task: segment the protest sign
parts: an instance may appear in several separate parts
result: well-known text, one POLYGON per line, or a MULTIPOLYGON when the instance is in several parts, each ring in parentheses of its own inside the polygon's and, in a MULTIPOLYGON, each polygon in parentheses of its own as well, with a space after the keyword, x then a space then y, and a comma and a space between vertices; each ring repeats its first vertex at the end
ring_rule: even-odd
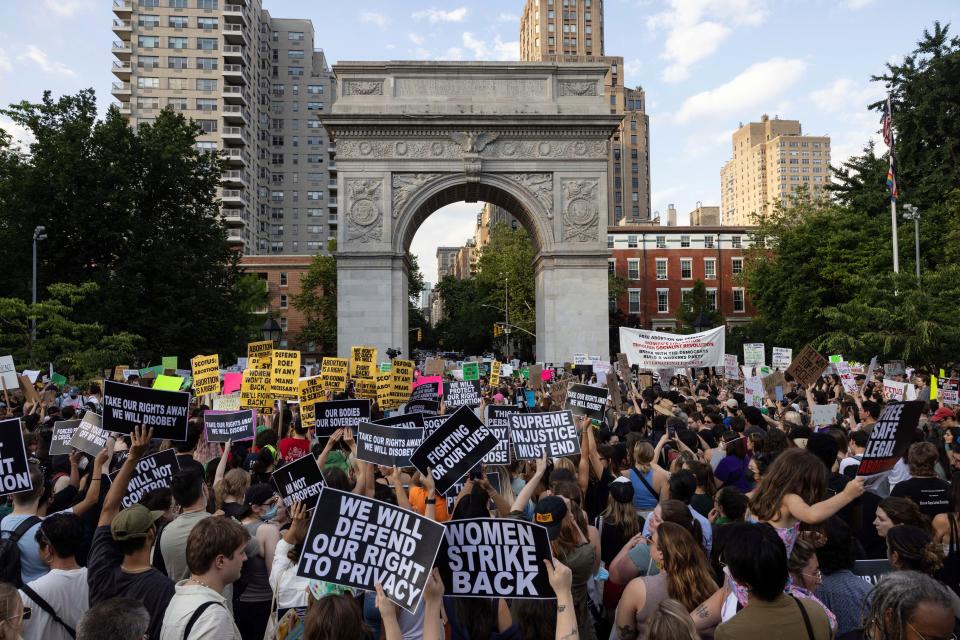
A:
MULTIPOLYGON (((453 514, 456 504, 456 499, 464 489, 467 481, 471 478, 477 478, 482 471, 482 466, 478 465, 470 471, 468 476, 465 476, 456 482, 443 494, 447 507, 447 513, 453 514)), ((495 473, 485 474, 483 476, 495 491, 502 494, 499 474, 495 473)))
POLYGON ((379 364, 378 370, 383 373, 390 372, 392 371, 392 362, 384 362, 379 364))
POLYGON ((893 568, 888 559, 883 558, 871 560, 867 559, 854 561, 854 565, 851 572, 872 586, 876 586, 885 574, 892 572, 893 568))
POLYGON ((746 404, 753 407, 763 408, 764 388, 762 379, 756 376, 746 377, 744 384, 744 396, 746 404))
POLYGON ((419 446, 423 439, 423 421, 420 414, 398 416, 409 420, 405 424, 414 425, 418 422, 422 426, 391 426, 367 422, 361 422, 358 429, 357 438, 357 459, 374 464, 390 467, 410 467, 410 457, 419 446))
POLYGON ((905 399, 905 395, 907 383, 899 382, 885 378, 883 380, 883 396, 889 401, 902 401, 905 399))
POLYGON ((16 367, 12 355, 0 356, 0 382, 7 391, 12 391, 18 388, 19 384, 16 367))
POLYGON ((397 393, 397 387, 394 380, 394 375, 392 371, 385 372, 380 371, 376 372, 377 390, 377 400, 378 404, 381 409, 391 410, 396 409, 407 399, 408 394, 405 395, 397 393))
POLYGON ((501 370, 502 366, 500 362, 495 360, 490 363, 490 372, 489 383, 491 387, 495 387, 499 386, 500 382, 501 370))
POLYGON ((743 361, 745 365, 754 366, 763 366, 765 363, 765 347, 764 343, 744 343, 743 348, 744 356, 743 361))
POLYGON ((464 406, 475 407, 480 405, 482 399, 480 383, 477 381, 456 381, 443 383, 443 396, 445 404, 449 408, 454 408, 464 406))
POLYGON ((347 379, 349 364, 349 360, 345 358, 324 357, 322 361, 321 370, 321 375, 324 390, 341 392, 346 390, 347 379))
POLYGON ((613 407, 618 410, 622 407, 622 399, 620 391, 620 386, 617 377, 614 375, 609 375, 606 380, 607 384, 608 396, 611 399, 613 407))
POLYGON ((379 583, 387 597, 411 613, 417 609, 443 537, 444 526, 414 512, 377 500, 325 487, 320 496, 313 514, 297 569, 297 576, 372 592, 379 583))
POLYGON ((479 372, 479 363, 475 362, 465 362, 462 368, 463 374, 463 379, 466 381, 474 381, 479 380, 480 375, 479 372))
POLYGON ((153 429, 154 438, 181 441, 186 440, 190 394, 186 392, 156 390, 105 380, 103 399, 103 421, 102 428, 107 431, 129 434, 138 424, 153 429))
POLYGON ((33 487, 20 419, 14 418, 0 421, 0 495, 6 495, 31 490, 33 487))
POLYGON ((268 414, 272 413, 273 401, 271 386, 271 372, 266 369, 247 369, 243 374, 240 392, 240 407, 250 409, 256 409, 261 413, 268 414))
POLYGON ((628 375, 631 370, 630 364, 626 354, 621 352, 617 354, 617 362, 619 370, 620 375, 624 377, 628 375))
POLYGON ((581 384, 573 384, 568 388, 566 396, 566 407, 575 415, 584 415, 598 421, 603 420, 608 394, 607 389, 581 384))
POLYGON ((542 378, 543 370, 542 365, 532 365, 528 368, 527 375, 531 388, 538 390, 543 389, 543 376, 542 378))
POLYGON ((300 352, 291 350, 273 350, 271 365, 271 377, 270 382, 271 392, 274 398, 296 398, 298 394, 298 388, 297 384, 300 370, 300 352))
POLYGON ((548 533, 544 526, 517 519, 478 518, 451 521, 445 524, 444 541, 436 561, 445 587, 445 594, 454 597, 550 599, 557 597, 550 585, 544 561, 553 559, 548 533))
POLYGON ((786 371, 792 360, 792 348, 773 347, 772 354, 772 367, 781 371, 786 371))
POLYGON ((27 369, 22 372, 22 375, 26 377, 29 380, 31 384, 35 384, 40 376, 40 370, 31 370, 27 369))
POLYGON ((828 360, 830 364, 835 364, 843 361, 843 356, 840 354, 829 355, 828 360))
POLYGON ((906 375, 906 368, 904 362, 899 360, 895 360, 884 364, 884 372, 886 377, 891 377, 899 375, 906 375))
POLYGON ((845 393, 854 393, 857 391, 858 387, 850 366, 848 362, 842 361, 835 365, 838 373, 845 393))
POLYGON ((629 364, 644 367, 670 366, 677 367, 699 367, 722 366, 725 340, 724 325, 704 332, 687 335, 682 335, 620 327, 620 345, 626 355, 629 364))
POLYGON ((70 448, 79 450, 91 456, 96 456, 107 444, 110 433, 102 428, 102 418, 98 414, 88 411, 75 429, 68 444, 70 448))
POLYGON ((485 410, 486 414, 485 419, 486 426, 497 439, 498 443, 482 460, 483 464, 496 465, 506 465, 510 463, 509 417, 514 414, 520 412, 520 407, 513 405, 488 405, 485 410))
POLYGON ((229 395, 241 390, 243 378, 243 373, 242 372, 235 372, 225 373, 222 390, 222 395, 229 395))
POLYGON ((157 390, 176 391, 180 389, 184 379, 178 376, 163 375, 158 375, 153 384, 152 388, 157 390))
POLYGON ((52 437, 49 449, 49 455, 59 455, 70 454, 73 450, 70 444, 72 438, 75 431, 82 421, 78 419, 77 420, 55 421, 52 433, 52 437))
POLYGON ((296 502, 300 502, 308 509, 313 509, 326 482, 313 454, 309 453, 275 470, 271 477, 271 481, 284 502, 288 509, 296 502))
POLYGON ((330 437, 336 429, 349 428, 356 434, 360 421, 369 421, 371 413, 371 402, 367 399, 356 399, 354 400, 343 400, 319 403, 315 403, 315 416, 316 438, 330 437))
POLYGON ((213 408, 214 410, 227 412, 240 410, 240 398, 239 394, 231 394, 233 395, 222 396, 218 396, 213 399, 213 408))
POLYGON ((736 355, 729 354, 725 354, 723 367, 724 369, 724 377, 728 379, 735 380, 740 378, 740 369, 736 355))
POLYGON ((573 356, 573 365, 577 366, 589 364, 590 360, 588 354, 584 353, 574 353, 573 356))
POLYGON ((257 342, 248 343, 247 353, 248 365, 249 369, 271 369, 272 352, 274 345, 272 341, 259 341, 257 342))
POLYGON ((26 375, 18 375, 18 385, 24 395, 25 401, 33 403, 39 401, 39 395, 34 385, 26 375))
POLYGON ((810 407, 812 421, 814 426, 830 426, 836 424, 838 405, 834 404, 823 405, 817 404, 810 407))
POLYGON ((442 388, 442 382, 429 382, 418 384, 411 393, 407 404, 406 413, 413 413, 418 412, 429 413, 432 409, 434 416, 438 408, 439 402, 441 397, 439 392, 442 388))
POLYGON ((424 416, 424 439, 428 438, 431 434, 440 428, 447 420, 451 416, 447 415, 443 415, 441 416, 424 416))
POLYGON ((809 386, 818 380, 826 367, 828 363, 827 359, 815 350, 812 346, 808 344, 802 349, 800 353, 791 363, 785 373, 793 378, 802 385, 809 386))
POLYGON ((774 393, 774 389, 778 387, 782 388, 786 386, 786 382, 784 374, 781 370, 775 370, 770 374, 762 377, 764 391, 767 395, 774 393))
POLYGON ((219 393, 221 388, 220 383, 219 360, 219 356, 215 354, 209 356, 199 355, 191 359, 191 366, 193 382, 193 392, 195 396, 200 396, 213 393, 219 393))
POLYGON ((867 384, 873 381, 873 376, 876 369, 878 365, 878 356, 873 356, 866 371, 865 379, 861 388, 861 393, 865 395, 867 384))
POLYGON ((518 413, 510 416, 510 435, 515 458, 521 460, 535 460, 541 458, 545 450, 549 457, 561 457, 580 454, 580 444, 571 410, 545 413, 518 413))
POLYGON ((423 440, 422 444, 411 457, 411 463, 422 473, 427 474, 427 468, 431 467, 437 493, 444 493, 457 480, 463 477, 497 445, 497 439, 484 425, 468 406, 461 406, 436 430, 423 440))
POLYGON ((376 379, 354 379, 354 385, 355 397, 372 400, 377 400, 377 383, 376 379))
MULTIPOLYGON (((606 385, 607 376, 612 370, 612 366, 609 362, 603 361, 593 363, 594 373, 596 376, 596 382, 601 385, 606 385)), ((540 375, 548 374, 552 375, 552 371, 549 372, 545 371, 540 375)), ((541 380, 545 381, 547 377, 542 377, 541 380)), ((540 386, 534 388, 542 388, 542 382, 540 386)))
MULTIPOLYGON (((143 495, 157 489, 169 487, 174 474, 181 470, 175 449, 167 449, 144 457, 137 462, 134 472, 128 483, 126 495, 121 499, 121 506, 125 509, 138 503, 143 495)), ((111 483, 115 481, 120 470, 109 475, 111 483)))
POLYGON ((310 404, 325 400, 326 394, 324 387, 324 381, 322 375, 308 378, 300 379, 298 383, 298 396, 301 407, 310 404))
POLYGON ((376 365, 377 349, 372 347, 354 346, 351 349, 350 374, 353 379, 376 379, 376 365))
POLYGON ((886 405, 878 420, 874 425, 857 472, 858 476, 868 476, 891 470, 912 443, 922 409, 923 401, 904 402, 886 405))
POLYGON ((442 376, 444 372, 445 362, 442 358, 427 358, 423 373, 426 376, 442 376))
POLYGON ((176 371, 178 368, 178 360, 177 356, 162 356, 162 367, 164 371, 176 371))
POLYGON ((204 414, 204 423, 208 442, 225 442, 229 440, 236 442, 255 438, 256 420, 256 412, 252 410, 245 410, 234 412, 222 412, 214 410, 206 410, 204 414))

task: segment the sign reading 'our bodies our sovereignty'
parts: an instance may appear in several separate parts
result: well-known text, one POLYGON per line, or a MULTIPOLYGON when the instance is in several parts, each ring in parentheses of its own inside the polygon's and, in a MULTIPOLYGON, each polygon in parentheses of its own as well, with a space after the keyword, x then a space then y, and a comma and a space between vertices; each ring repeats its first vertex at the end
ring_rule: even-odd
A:
POLYGON ((107 431, 128 434, 139 424, 154 429, 153 437, 177 441, 186 441, 187 435, 188 413, 190 394, 186 392, 156 390, 105 380, 102 428, 107 431))

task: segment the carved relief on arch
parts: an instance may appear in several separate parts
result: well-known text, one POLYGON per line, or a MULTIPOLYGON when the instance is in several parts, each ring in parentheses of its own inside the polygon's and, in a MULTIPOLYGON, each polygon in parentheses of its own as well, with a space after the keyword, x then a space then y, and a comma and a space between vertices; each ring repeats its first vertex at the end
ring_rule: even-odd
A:
POLYGON ((563 203, 563 241, 588 242, 598 240, 598 222, 600 209, 598 199, 598 191, 599 181, 595 179, 568 179, 562 181, 563 203))
POLYGON ((394 173, 392 176, 392 210, 394 219, 398 217, 403 206, 420 188, 432 181, 445 175, 441 173, 394 173))
POLYGON ((523 187, 528 191, 541 203, 548 218, 552 219, 554 207, 553 184, 553 173, 508 173, 502 175, 523 187))
POLYGON ((382 197, 383 180, 370 178, 347 178, 345 182, 347 199, 345 206, 347 218, 347 239, 357 241, 361 243, 378 242, 382 240, 383 232, 382 197))

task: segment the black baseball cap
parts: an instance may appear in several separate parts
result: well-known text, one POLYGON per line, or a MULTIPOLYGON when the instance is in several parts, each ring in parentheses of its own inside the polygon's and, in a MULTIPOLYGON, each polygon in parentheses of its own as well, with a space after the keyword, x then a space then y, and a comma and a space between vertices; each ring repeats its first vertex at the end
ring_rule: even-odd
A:
POLYGON ((550 540, 554 540, 559 537, 563 520, 566 517, 568 510, 564 501, 561 497, 555 496, 549 496, 539 500, 536 506, 534 517, 534 522, 543 526, 547 529, 550 540))

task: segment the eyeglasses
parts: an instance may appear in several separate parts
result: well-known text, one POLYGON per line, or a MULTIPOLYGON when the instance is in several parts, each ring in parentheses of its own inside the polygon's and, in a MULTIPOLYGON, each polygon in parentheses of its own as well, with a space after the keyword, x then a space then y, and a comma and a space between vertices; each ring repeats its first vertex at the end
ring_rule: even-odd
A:
POLYGON ((908 622, 905 622, 906 626, 910 628, 921 640, 957 640, 956 634, 952 634, 947 637, 939 638, 931 636, 929 637, 922 634, 912 625, 908 622))
POLYGON ((32 614, 32 610, 30 607, 24 606, 20 615, 14 616, 9 617, 4 619, 4 621, 18 618, 22 618, 22 620, 27 620, 31 619, 32 614))
POLYGON ((802 575, 813 578, 818 582, 822 582, 822 573, 819 569, 811 573, 806 572, 802 572, 802 575))

